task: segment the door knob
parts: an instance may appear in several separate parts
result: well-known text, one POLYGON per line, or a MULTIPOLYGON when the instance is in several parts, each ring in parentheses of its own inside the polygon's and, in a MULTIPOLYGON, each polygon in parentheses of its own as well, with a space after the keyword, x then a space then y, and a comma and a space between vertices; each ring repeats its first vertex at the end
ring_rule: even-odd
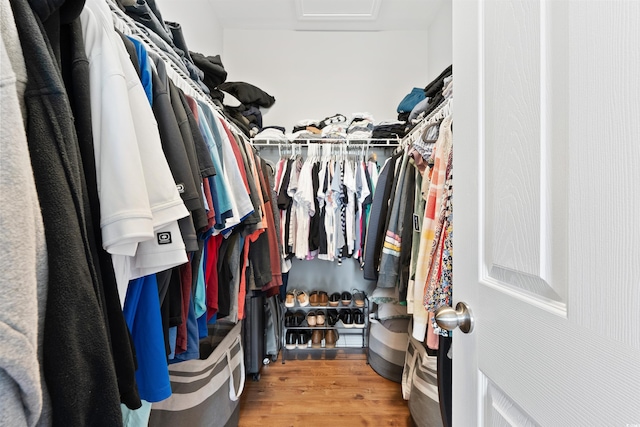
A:
POLYGON ((435 319, 437 324, 443 329, 451 331, 457 327, 464 333, 470 333, 473 329, 474 323, 474 319, 471 311, 464 302, 458 302, 455 309, 449 306, 443 306, 437 309, 435 313, 435 319))

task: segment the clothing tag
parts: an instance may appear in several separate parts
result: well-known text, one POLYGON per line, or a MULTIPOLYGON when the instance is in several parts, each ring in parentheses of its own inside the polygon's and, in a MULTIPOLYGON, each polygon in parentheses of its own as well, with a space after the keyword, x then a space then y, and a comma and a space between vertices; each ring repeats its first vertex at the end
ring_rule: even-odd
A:
POLYGON ((415 232, 420 232, 420 224, 419 217, 418 215, 414 213, 413 216, 413 228, 415 232))
POLYGON ((171 244, 172 243, 171 232, 160 232, 158 233, 157 234, 157 241, 159 245, 171 244))
POLYGON ((179 183, 175 185, 179 193, 182 194, 185 192, 185 187, 183 183, 179 183))

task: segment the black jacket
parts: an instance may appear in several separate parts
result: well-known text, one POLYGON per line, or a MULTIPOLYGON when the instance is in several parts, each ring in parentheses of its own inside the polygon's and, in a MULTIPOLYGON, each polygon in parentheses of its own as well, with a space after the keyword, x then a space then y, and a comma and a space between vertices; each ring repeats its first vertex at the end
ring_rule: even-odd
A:
POLYGON ((243 82, 226 82, 219 85, 218 89, 225 91, 236 97, 239 101, 247 106, 255 105, 260 107, 269 108, 275 103, 275 98, 256 86, 243 82))
MULTIPOLYGON (((153 91, 153 112, 157 121, 164 154, 183 201, 190 213, 200 207, 201 199, 200 187, 196 186, 183 140, 169 96, 168 80, 164 63, 160 61, 155 61, 157 71, 152 71, 153 91)), ((197 237, 192 218, 188 216, 178 221, 187 252, 198 251, 197 237)))
POLYGON ((378 276, 378 270, 383 243, 386 227, 387 216, 389 209, 389 202, 394 185, 395 167, 396 160, 403 154, 399 153, 391 157, 383 168, 379 175, 371 209, 370 220, 367 230, 365 246, 364 261, 364 278, 367 280, 377 280, 378 276))
POLYGON ((210 56, 205 56, 200 53, 191 51, 190 55, 197 67, 204 72, 204 77, 203 82, 212 92, 221 84, 226 81, 227 73, 221 61, 220 55, 210 56))
POLYGON ((89 84, 89 65, 85 52, 80 20, 76 19, 70 24, 64 24, 61 28, 61 57, 63 77, 75 119, 74 123, 78 138, 79 148, 82 159, 83 173, 86 185, 87 204, 85 208, 89 241, 102 293, 103 309, 106 315, 121 401, 131 409, 138 409, 141 405, 135 378, 136 363, 135 354, 128 327, 124 318, 112 262, 111 255, 103 249, 100 222, 100 204, 98 195, 92 129, 89 84))

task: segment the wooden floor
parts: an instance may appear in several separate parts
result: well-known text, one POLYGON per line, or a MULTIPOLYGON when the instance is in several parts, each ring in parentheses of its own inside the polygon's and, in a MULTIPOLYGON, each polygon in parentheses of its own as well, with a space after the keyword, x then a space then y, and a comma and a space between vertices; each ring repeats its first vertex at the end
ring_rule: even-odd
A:
POLYGON ((280 359, 263 367, 260 380, 255 382, 248 376, 241 399, 239 427, 261 427, 312 426, 316 425, 340 427, 345 426, 413 426, 406 401, 402 399, 401 385, 381 377, 368 365, 364 354, 333 354, 334 359, 329 360, 316 353, 311 352, 294 360, 289 360, 283 365, 280 359))

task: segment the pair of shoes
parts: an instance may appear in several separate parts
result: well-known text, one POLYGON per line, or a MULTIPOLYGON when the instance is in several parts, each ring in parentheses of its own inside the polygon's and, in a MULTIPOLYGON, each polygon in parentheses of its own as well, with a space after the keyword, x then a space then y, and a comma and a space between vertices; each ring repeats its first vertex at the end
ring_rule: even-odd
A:
POLYGON ((336 346, 336 342, 337 342, 339 338, 339 334, 337 330, 333 329, 330 329, 325 332, 325 347, 328 348, 335 348, 336 346))
POLYGON ((314 348, 321 348, 322 346, 322 341, 324 338, 324 330, 319 329, 315 329, 312 333, 311 338, 311 347, 314 348))
POLYGON ((325 314, 322 310, 318 310, 316 311, 312 311, 308 312, 306 317, 308 326, 312 327, 317 326, 324 326, 325 322, 325 314))
POLYGON ((284 302, 285 307, 290 308, 294 307, 296 302, 302 307, 309 305, 309 298, 308 294, 304 291, 300 291, 296 289, 294 289, 287 292, 285 298, 285 304, 284 302))
POLYGON ((339 313, 339 317, 342 321, 345 328, 354 328, 352 327, 360 328, 364 328, 365 322, 364 314, 361 309, 341 309, 339 313))
POLYGON ((326 306, 329 301, 329 299, 328 294, 324 291, 312 291, 309 297, 309 301, 311 306, 326 306))
POLYGON ((285 348, 291 350, 296 348, 307 348, 310 337, 311 334, 306 330, 288 330, 286 333, 285 348))
POLYGON ((305 318, 305 314, 303 310, 298 310, 294 312, 287 310, 284 316, 284 321, 285 327, 297 327, 301 325, 305 318))
POLYGON ((365 301, 365 294, 364 292, 357 289, 353 289, 355 290, 352 290, 353 298, 354 303, 356 307, 360 307, 360 308, 364 307, 365 301))
POLYGON ((364 328, 365 326, 365 317, 363 312, 359 309, 354 309, 352 310, 354 326, 357 328, 364 328))
POLYGON ((336 292, 332 294, 331 295, 328 302, 330 307, 337 307, 339 304, 341 300, 341 294, 338 292, 336 292))
POLYGON ((341 309, 339 312, 339 318, 342 322, 345 328, 352 328, 353 326, 353 318, 352 311, 349 309, 341 309))
POLYGON ((341 301, 343 306, 347 306, 351 304, 352 296, 350 292, 344 291, 341 295, 341 301))

